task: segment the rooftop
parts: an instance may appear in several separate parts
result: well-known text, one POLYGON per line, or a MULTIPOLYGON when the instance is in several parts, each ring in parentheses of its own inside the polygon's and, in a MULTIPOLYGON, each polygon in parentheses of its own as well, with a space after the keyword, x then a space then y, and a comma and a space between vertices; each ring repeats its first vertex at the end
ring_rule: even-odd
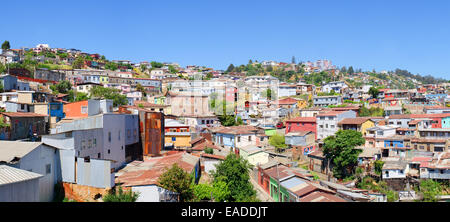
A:
POLYGON ((0 162, 11 163, 19 160, 26 155, 42 144, 41 142, 29 142, 13 141, 9 141, 1 140, 0 143, 0 162))
POLYGON ((180 152, 171 155, 159 157, 155 157, 148 160, 142 161, 134 161, 126 165, 123 169, 119 170, 116 174, 116 183, 123 183, 122 186, 131 186, 148 185, 157 184, 160 175, 162 175, 166 170, 168 168, 172 167, 173 164, 176 164, 184 170, 189 173, 193 171, 196 165, 200 158, 190 154, 184 152, 180 152))
POLYGON ((42 177, 43 177, 43 175, 32 172, 31 172, 16 168, 5 165, 0 165, 0 186, 8 184, 16 183, 35 179, 42 177))

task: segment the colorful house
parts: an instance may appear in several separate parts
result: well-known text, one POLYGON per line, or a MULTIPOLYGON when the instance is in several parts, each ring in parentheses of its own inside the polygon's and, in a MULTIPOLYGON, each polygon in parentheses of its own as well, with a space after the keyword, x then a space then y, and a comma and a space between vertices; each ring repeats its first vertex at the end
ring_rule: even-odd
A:
POLYGON ((375 124, 370 118, 362 117, 357 117, 355 118, 346 118, 342 120, 338 123, 338 127, 343 130, 355 130, 362 133, 363 137, 364 136, 366 135, 366 131, 367 129, 375 126, 375 124))
POLYGON ((317 138, 317 134, 316 117, 295 117, 297 118, 290 119, 286 121, 286 129, 285 134, 287 134, 293 132, 310 131, 314 133, 315 134, 315 138, 317 138))

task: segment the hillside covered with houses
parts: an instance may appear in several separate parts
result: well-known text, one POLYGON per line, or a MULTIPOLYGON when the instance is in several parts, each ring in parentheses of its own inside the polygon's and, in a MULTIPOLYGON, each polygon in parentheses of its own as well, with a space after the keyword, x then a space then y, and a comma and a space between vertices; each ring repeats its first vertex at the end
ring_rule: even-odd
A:
POLYGON ((448 201, 450 196, 450 84, 449 80, 411 74, 407 70, 381 71, 365 71, 348 66, 338 67, 328 60, 297 62, 294 56, 290 62, 263 61, 251 60, 245 65, 231 65, 225 70, 216 70, 208 66, 190 65, 183 67, 174 62, 108 60, 103 54, 82 52, 76 49, 53 48, 43 43, 31 48, 11 49, 5 40, 0 57, 0 202, 38 202, 61 201, 94 202, 110 201, 120 188, 131 194, 131 201, 146 202, 208 201, 331 202, 448 201), (168 179, 172 173, 186 177, 178 184, 172 184, 168 179), (241 181, 227 174, 229 169, 241 169, 241 181), (239 181, 242 190, 233 189, 239 181))

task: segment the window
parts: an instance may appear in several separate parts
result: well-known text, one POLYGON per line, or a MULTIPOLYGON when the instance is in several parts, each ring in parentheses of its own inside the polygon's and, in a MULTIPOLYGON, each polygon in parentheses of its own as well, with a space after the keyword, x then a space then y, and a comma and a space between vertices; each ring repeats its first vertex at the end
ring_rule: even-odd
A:
POLYGON ((83 140, 81 142, 81 150, 82 150, 86 149, 86 145, 85 142, 87 141, 83 140))
POLYGON ((238 135, 237 142, 240 142, 241 137, 239 136, 238 135))
POLYGON ((131 130, 129 128, 127 131, 127 137, 130 138, 131 136, 131 130))
POLYGON ((111 132, 108 132, 108 141, 111 142, 111 132))
POLYGON ((88 110, 88 107, 86 106, 82 106, 81 109, 81 113, 83 114, 87 114, 88 110))
POLYGON ((336 127, 334 125, 330 125, 330 128, 334 129, 336 127))
POLYGON ((176 137, 172 137, 172 141, 176 141, 176 137))
POLYGON ((47 175, 51 173, 51 164, 47 164, 46 167, 46 173, 47 175))
POLYGON ((119 129, 118 135, 118 139, 120 142, 121 138, 120 139, 121 136, 121 131, 119 129))
POLYGON ((101 153, 98 153, 98 158, 101 158, 101 153))
POLYGON ((319 125, 319 128, 323 128, 323 125, 319 125))
POLYGON ((96 147, 97 143, 96 142, 96 138, 94 138, 93 141, 93 146, 96 147))
POLYGON ((108 154, 110 154, 110 149, 108 149, 108 154))
POLYGON ((252 141, 252 140, 251 136, 248 136, 248 141, 252 141))

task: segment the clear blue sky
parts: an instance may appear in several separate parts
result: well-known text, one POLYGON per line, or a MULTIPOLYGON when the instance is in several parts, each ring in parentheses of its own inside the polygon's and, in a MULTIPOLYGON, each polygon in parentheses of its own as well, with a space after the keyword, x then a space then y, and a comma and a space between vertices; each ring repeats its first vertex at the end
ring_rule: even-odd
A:
POLYGON ((450 79, 450 1, 446 0, 425 1, 405 0, 387 1, 383 0, 363 1, 350 0, 310 1, 295 0, 291 1, 236 1, 232 0, 222 1, 211 0, 199 1, 132 1, 42 1, 6 1, 1 3, 0 41, 10 40, 12 48, 32 47, 40 43, 48 43, 52 47, 75 48, 91 53, 101 53, 109 59, 127 59, 135 62, 144 61, 177 62, 182 66, 195 64, 209 66, 219 69, 226 69, 231 62, 236 65, 247 63, 249 59, 261 61, 270 60, 290 62, 293 55, 300 61, 323 59, 329 59, 337 66, 352 66, 366 70, 392 70, 396 68, 406 69, 415 74, 430 75, 450 79))

